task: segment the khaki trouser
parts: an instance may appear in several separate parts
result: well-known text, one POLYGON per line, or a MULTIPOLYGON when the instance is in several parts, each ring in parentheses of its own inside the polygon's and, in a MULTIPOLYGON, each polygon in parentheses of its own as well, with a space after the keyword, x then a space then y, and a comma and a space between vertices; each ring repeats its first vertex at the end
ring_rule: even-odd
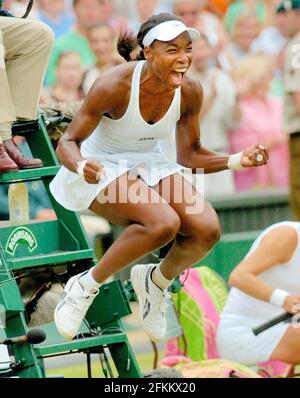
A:
POLYGON ((289 145, 290 155, 290 186, 291 190, 290 197, 290 202, 293 213, 293 217, 296 221, 300 221, 300 133, 290 135, 289 145))
POLYGON ((18 118, 31 119, 35 119, 38 105, 40 91, 46 70, 49 57, 54 41, 54 35, 50 28, 46 25, 40 22, 24 19, 0 16, 0 141, 11 137, 11 124, 18 118))

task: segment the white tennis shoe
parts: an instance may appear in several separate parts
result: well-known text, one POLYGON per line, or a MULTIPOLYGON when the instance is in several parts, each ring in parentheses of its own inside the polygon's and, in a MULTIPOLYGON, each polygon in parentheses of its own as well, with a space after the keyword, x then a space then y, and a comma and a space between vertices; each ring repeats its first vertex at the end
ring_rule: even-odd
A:
POLYGON ((168 303, 167 302, 170 297, 170 295, 167 290, 160 289, 151 279, 151 274, 156 265, 157 264, 142 264, 134 266, 131 270, 131 281, 139 302, 139 315, 145 331, 153 342, 165 339, 167 328, 166 315, 168 303))
POLYGON ((88 310, 94 299, 99 293, 99 289, 95 288, 91 288, 87 291, 85 291, 78 281, 81 276, 88 271, 76 275, 69 279, 65 287, 64 292, 54 312, 54 320, 59 333, 67 339, 72 340, 78 333, 81 324, 88 310))

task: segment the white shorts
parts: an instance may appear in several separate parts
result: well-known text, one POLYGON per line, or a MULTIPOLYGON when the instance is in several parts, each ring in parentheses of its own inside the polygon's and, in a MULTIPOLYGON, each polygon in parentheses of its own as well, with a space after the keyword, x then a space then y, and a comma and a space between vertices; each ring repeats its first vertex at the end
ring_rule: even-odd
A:
POLYGON ((50 185, 50 190, 57 202, 67 209, 74 211, 87 210, 98 194, 106 188, 111 183, 121 176, 129 171, 135 175, 139 175, 142 180, 149 186, 156 186, 162 179, 180 172, 186 168, 170 160, 161 153, 152 152, 150 153, 128 153, 108 154, 102 154, 90 156, 83 154, 84 158, 94 160, 100 162, 104 167, 106 178, 97 184, 90 184, 85 181, 83 177, 73 172, 62 166, 50 185))
MULTIPOLYGON (((254 334, 251 327, 239 319, 221 318, 217 331, 216 339, 217 347, 220 357, 226 359, 246 365, 255 365, 259 363, 268 361, 290 324, 286 323, 280 323, 263 332, 256 336, 254 334)), ((263 322, 258 322, 257 327, 263 322)))

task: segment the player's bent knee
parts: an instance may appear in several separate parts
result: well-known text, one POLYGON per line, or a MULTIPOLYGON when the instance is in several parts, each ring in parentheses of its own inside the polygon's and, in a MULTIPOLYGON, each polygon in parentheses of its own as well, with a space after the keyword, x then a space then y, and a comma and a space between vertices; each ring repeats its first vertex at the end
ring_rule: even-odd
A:
POLYGON ((174 216, 174 217, 167 218, 166 220, 162 220, 158 223, 154 225, 150 228, 150 234, 153 239, 158 247, 159 247, 173 240, 176 236, 180 228, 180 221, 179 217, 174 216))
POLYGON ((210 249, 220 240, 221 236, 221 229, 219 224, 218 223, 214 223, 212 224, 207 224, 204 229, 202 225, 202 227, 198 234, 199 239, 203 245, 209 249, 210 249))

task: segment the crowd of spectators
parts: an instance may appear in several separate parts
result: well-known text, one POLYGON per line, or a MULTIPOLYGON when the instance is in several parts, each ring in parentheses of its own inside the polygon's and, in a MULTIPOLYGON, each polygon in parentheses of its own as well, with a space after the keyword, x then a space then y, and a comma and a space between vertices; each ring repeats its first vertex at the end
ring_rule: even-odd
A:
MULTIPOLYGON (((202 35, 202 39, 194 45, 194 60, 190 72, 201 82, 204 92, 203 107, 199 122, 201 127, 203 144, 210 149, 224 153, 238 152, 246 146, 258 142, 266 144, 270 150, 270 161, 267 167, 242 171, 236 174, 225 172, 206 177, 206 192, 215 194, 278 187, 288 187, 288 175, 289 163, 287 137, 283 130, 282 112, 283 94, 282 72, 284 52, 287 40, 281 33, 286 22, 285 13, 275 13, 279 0, 96 0, 36 0, 35 5, 30 17, 46 22, 55 32, 56 41, 49 64, 42 97, 42 101, 76 101, 85 97, 96 78, 107 68, 125 62, 118 54, 116 48, 118 36, 124 32, 131 31, 137 32, 140 25, 153 14, 161 12, 169 12, 181 17, 188 26, 198 29, 202 35)), ((4 0, 4 6, 16 15, 21 15, 26 7, 28 0, 4 0)), ((174 148, 167 148, 169 154, 174 152, 174 148)))

